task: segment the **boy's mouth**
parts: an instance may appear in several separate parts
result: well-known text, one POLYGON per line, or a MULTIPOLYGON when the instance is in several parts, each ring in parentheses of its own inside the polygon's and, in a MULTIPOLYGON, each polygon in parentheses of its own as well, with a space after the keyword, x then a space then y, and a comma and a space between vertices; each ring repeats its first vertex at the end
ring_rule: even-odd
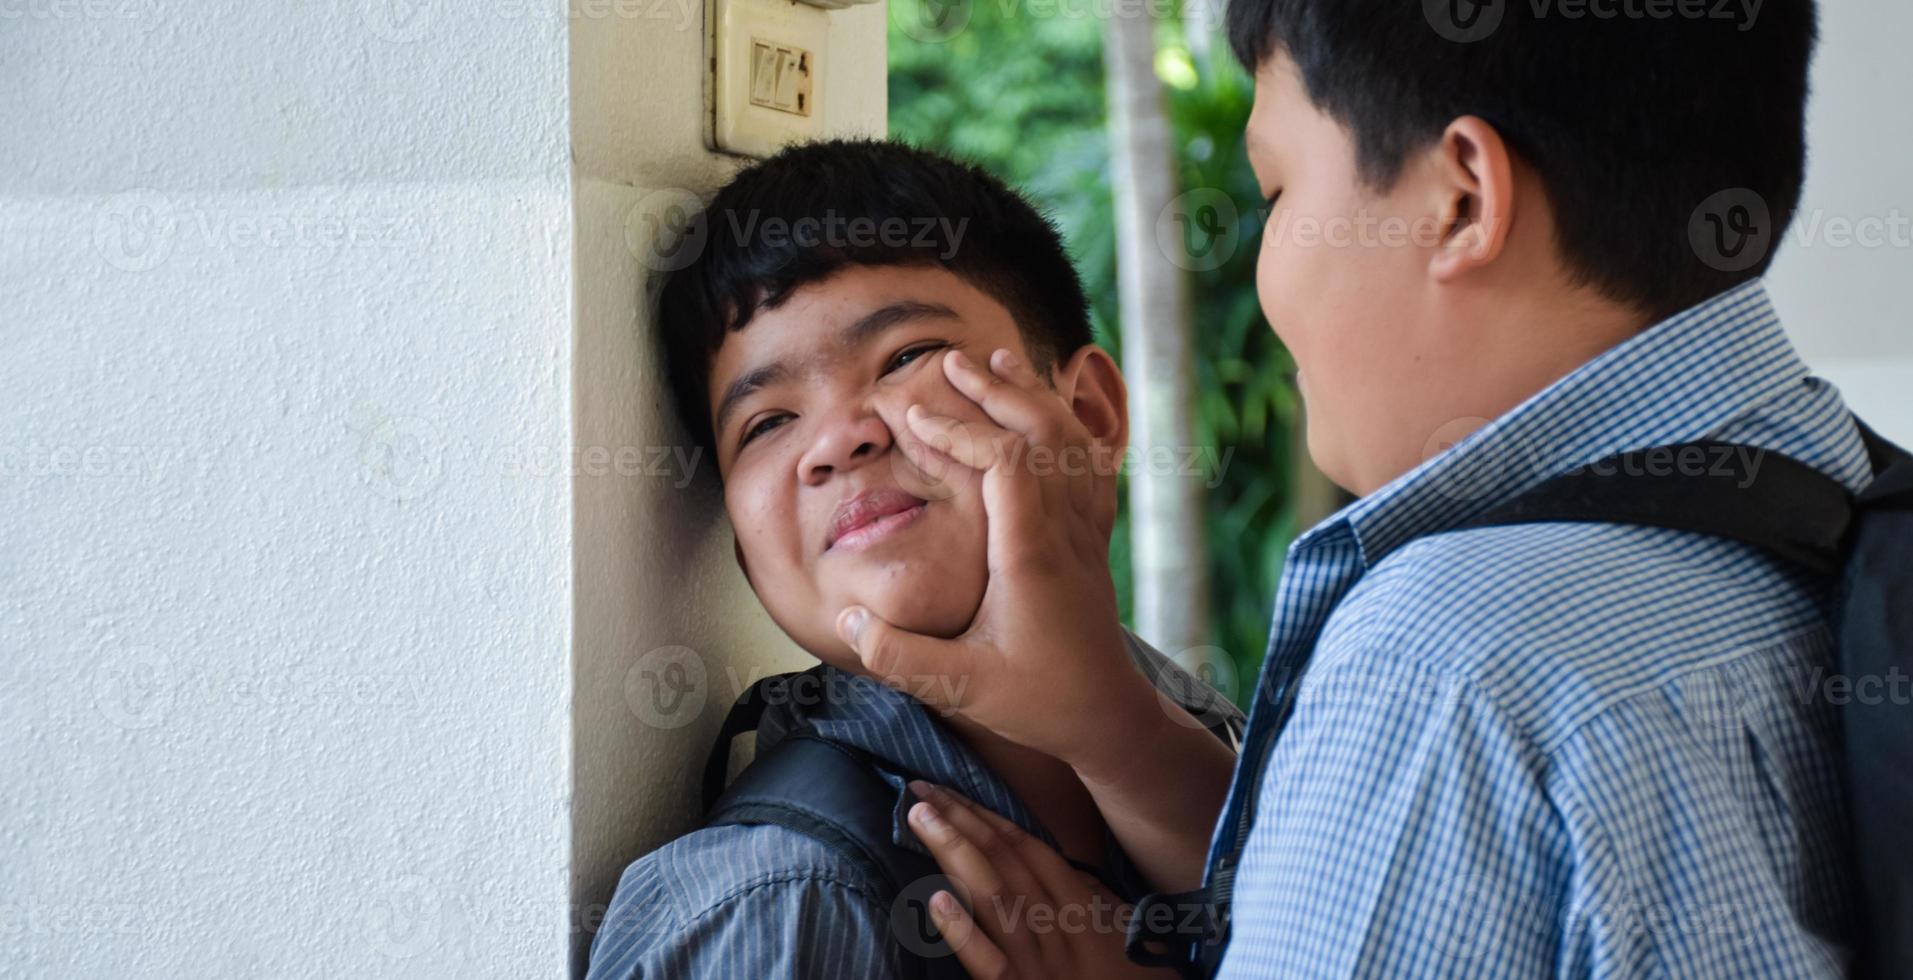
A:
POLYGON ((825 541, 825 551, 854 551, 871 545, 910 524, 925 511, 927 501, 896 488, 858 493, 841 502, 833 516, 825 541))

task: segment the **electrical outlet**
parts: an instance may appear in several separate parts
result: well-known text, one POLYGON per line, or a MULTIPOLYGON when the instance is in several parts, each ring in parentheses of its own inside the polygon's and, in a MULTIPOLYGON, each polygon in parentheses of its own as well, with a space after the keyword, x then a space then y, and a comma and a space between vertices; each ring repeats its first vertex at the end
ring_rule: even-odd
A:
POLYGON ((787 143, 821 137, 825 132, 822 79, 830 16, 825 9, 791 0, 711 0, 710 79, 713 148, 727 152, 758 157, 768 156, 787 143))

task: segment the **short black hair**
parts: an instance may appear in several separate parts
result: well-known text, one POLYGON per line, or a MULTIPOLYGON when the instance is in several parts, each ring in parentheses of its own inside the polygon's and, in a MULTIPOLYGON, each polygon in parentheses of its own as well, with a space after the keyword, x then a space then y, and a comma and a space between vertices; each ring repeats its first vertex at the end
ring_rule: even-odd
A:
POLYGON ((709 404, 709 370, 727 334, 745 329, 758 311, 775 308, 799 288, 822 280, 847 266, 940 265, 1005 306, 1016 322, 1036 371, 1043 373, 1093 340, 1087 297, 1057 228, 1030 202, 980 167, 897 142, 869 139, 837 139, 795 144, 737 173, 687 226, 703 241, 689 261, 663 275, 658 304, 665 366, 684 425, 700 445, 714 446, 709 404))
POLYGON ((1714 0, 1670 0, 1632 6, 1506 0, 1231 0, 1225 22, 1236 57, 1252 71, 1280 52, 1295 63, 1311 102, 1352 132, 1362 181, 1384 190, 1393 185, 1409 152, 1430 145, 1456 117, 1481 116, 1539 173, 1557 221, 1559 248, 1576 280, 1656 317, 1664 317, 1764 273, 1799 203, 1806 164, 1804 125, 1817 16, 1814 0, 1765 0, 1754 16, 1714 0), (1735 263, 1709 253, 1701 238, 1703 207, 1724 209, 1744 201, 1753 206, 1733 216, 1738 224, 1764 206, 1770 218, 1760 254, 1735 263))

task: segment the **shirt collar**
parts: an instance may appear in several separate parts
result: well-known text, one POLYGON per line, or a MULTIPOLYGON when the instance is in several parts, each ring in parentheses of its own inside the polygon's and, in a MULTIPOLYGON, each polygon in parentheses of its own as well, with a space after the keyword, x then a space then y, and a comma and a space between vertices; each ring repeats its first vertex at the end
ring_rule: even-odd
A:
POLYGON ((1352 503, 1295 541, 1296 550, 1352 533, 1364 568, 1371 568, 1409 539, 1455 527, 1554 475, 1626 450, 1702 439, 1809 373, 1785 335, 1762 282, 1754 279, 1650 327, 1581 365, 1450 447, 1372 493, 1352 503))

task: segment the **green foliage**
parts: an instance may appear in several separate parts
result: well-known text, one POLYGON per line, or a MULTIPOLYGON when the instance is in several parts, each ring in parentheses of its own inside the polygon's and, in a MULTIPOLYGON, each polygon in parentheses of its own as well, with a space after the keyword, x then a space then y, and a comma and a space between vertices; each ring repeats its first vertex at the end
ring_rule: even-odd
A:
MULTIPOLYGON (((1214 270, 1190 272, 1196 358, 1197 444, 1216 448, 1205 467, 1205 514, 1214 644, 1228 651, 1241 680, 1232 694, 1245 701, 1264 652, 1275 589, 1293 528, 1290 453, 1300 407, 1293 386, 1293 363, 1262 318, 1254 287, 1254 263, 1261 222, 1262 200, 1241 148, 1252 97, 1251 81, 1225 53, 1199 66, 1180 40, 1178 25, 1165 24, 1157 69, 1164 78, 1182 189, 1214 189, 1228 200, 1204 216, 1225 223, 1230 204, 1236 212, 1234 234, 1214 238, 1234 252, 1214 270)), ((891 136, 976 162, 1028 193, 1062 228, 1091 298, 1098 342, 1121 358, 1100 18, 1062 14, 1071 4, 1038 8, 1055 17, 1038 17, 1015 0, 968 0, 969 21, 961 32, 942 42, 920 42, 898 27, 916 0, 895 0, 889 42, 891 136)), ((1127 515, 1117 526, 1110 553, 1125 620, 1133 609, 1127 515)), ((1192 255, 1213 247, 1211 232, 1190 227, 1192 255)))

